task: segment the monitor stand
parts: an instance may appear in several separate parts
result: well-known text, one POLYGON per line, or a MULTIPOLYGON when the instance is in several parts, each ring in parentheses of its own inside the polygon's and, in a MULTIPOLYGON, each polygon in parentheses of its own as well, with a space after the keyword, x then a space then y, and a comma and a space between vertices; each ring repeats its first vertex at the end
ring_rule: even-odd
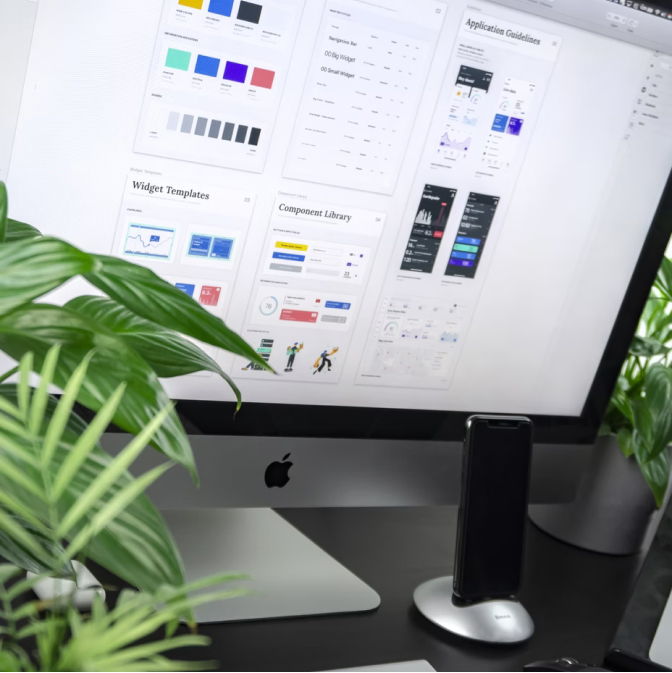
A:
POLYGON ((201 509, 161 509, 162 513, 173 535, 184 562, 186 579, 190 581, 219 573, 237 571, 249 575, 252 580, 229 585, 249 588, 254 594, 204 605, 197 608, 196 617, 199 623, 235 621, 367 611, 377 608, 381 602, 378 594, 272 510, 263 508, 219 509, 205 508, 201 509))

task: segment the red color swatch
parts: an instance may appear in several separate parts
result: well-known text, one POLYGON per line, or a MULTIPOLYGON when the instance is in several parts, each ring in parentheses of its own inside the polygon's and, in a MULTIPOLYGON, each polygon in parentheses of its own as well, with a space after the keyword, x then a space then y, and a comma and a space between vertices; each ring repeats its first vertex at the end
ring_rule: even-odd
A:
POLYGON ((274 81, 275 72, 273 71, 255 67, 252 74, 251 83, 252 86, 257 86, 263 88, 271 89, 274 81))

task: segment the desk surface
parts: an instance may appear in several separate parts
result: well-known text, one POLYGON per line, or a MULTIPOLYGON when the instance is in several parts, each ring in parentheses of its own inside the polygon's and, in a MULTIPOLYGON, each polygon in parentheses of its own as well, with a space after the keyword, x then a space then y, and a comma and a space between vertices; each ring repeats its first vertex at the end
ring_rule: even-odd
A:
POLYGON ((520 671, 525 662, 571 655, 587 663, 599 664, 604 657, 625 606, 641 562, 641 557, 611 557, 578 550, 555 540, 529 524, 525 581, 520 598, 535 621, 536 633, 528 643, 506 647, 472 644, 442 631, 423 618, 413 606, 412 592, 422 581, 452 572, 457 508, 369 508, 280 510, 280 514, 381 594, 382 606, 373 613, 202 626, 200 632, 213 638, 211 647, 175 652, 176 658, 217 659, 221 670, 244 671, 315 671, 425 658, 436 670, 520 671))

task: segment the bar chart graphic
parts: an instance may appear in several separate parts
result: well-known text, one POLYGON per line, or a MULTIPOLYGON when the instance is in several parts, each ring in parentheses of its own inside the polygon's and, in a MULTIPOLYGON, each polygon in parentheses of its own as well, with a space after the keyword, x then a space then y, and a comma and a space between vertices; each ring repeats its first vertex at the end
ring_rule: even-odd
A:
POLYGON ((137 223, 129 223, 123 250, 125 255, 147 257, 167 261, 171 258, 175 237, 175 229, 168 226, 159 226, 137 223))

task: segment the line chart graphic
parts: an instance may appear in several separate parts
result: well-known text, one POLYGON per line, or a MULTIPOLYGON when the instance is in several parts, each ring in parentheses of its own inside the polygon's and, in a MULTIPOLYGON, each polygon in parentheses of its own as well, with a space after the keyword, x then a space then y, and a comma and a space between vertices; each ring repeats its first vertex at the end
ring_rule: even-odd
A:
POLYGON ((130 256, 141 256, 164 260, 169 260, 171 257, 175 236, 175 229, 167 226, 158 227, 153 225, 134 223, 130 223, 128 229, 124 245, 124 254, 130 256))

